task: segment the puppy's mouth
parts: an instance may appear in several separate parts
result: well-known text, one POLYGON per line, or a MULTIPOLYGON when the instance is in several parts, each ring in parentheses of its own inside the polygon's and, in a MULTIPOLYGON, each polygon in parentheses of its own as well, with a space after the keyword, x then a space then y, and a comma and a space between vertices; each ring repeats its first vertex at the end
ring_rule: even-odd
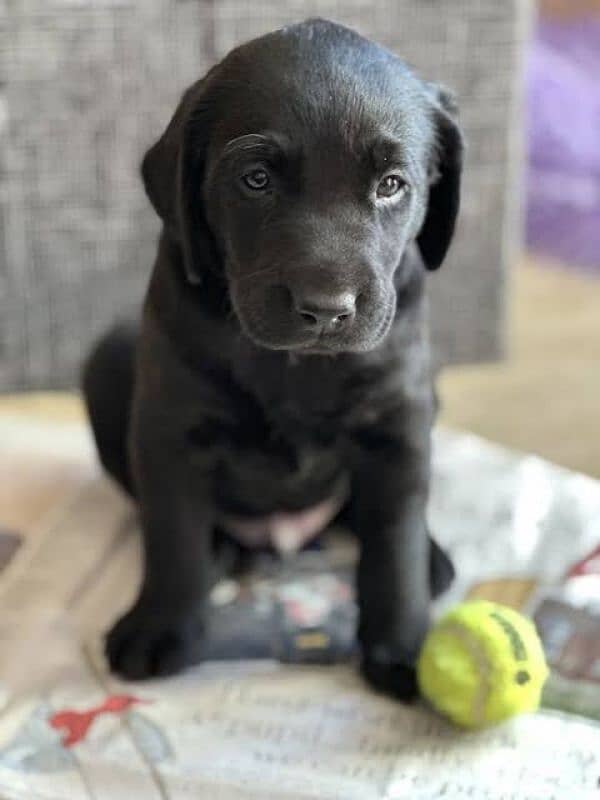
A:
POLYGON ((301 341, 291 340, 281 340, 277 338, 269 336, 265 336, 262 332, 256 329, 252 329, 245 325, 242 325, 246 333, 255 343, 264 348, 276 351, 286 351, 299 354, 309 355, 313 354, 330 355, 345 349, 342 343, 336 343, 329 341, 327 335, 320 335, 307 337, 301 341))
POLYGON ((369 330, 353 335, 323 331, 310 335, 294 332, 280 331, 272 328, 261 319, 255 324, 242 315, 238 315, 242 328, 246 334, 254 343, 263 348, 275 351, 285 351, 302 356, 318 355, 323 356, 333 356, 344 353, 365 352, 374 349, 380 344, 389 330, 393 313, 393 309, 383 316, 374 330, 369 330))
POLYGON ((343 338, 339 342, 339 336, 337 341, 333 338, 332 334, 322 331, 310 341, 304 344, 290 348, 292 351, 309 355, 333 355, 341 350, 345 350, 343 338))
POLYGON ((233 280, 230 284, 234 311, 242 330, 257 345, 268 350, 293 352, 298 355, 334 355, 343 353, 364 352, 371 350, 379 345, 389 330, 395 307, 395 293, 381 290, 372 293, 370 302, 361 306, 350 320, 340 319, 340 325, 307 323, 300 315, 291 308, 289 302, 282 302, 281 294, 272 287, 248 286, 233 280))

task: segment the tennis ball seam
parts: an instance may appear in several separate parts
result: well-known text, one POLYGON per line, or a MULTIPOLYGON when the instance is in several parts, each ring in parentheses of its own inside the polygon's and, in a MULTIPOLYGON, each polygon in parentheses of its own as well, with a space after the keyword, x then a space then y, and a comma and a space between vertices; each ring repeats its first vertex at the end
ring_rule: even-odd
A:
POLYGON ((448 621, 441 624, 437 630, 446 632, 456 637, 464 646, 476 667, 479 680, 476 692, 471 703, 471 718, 474 725, 481 726, 485 721, 485 714, 487 702, 491 692, 491 685, 492 665, 483 646, 476 636, 458 622, 448 621))

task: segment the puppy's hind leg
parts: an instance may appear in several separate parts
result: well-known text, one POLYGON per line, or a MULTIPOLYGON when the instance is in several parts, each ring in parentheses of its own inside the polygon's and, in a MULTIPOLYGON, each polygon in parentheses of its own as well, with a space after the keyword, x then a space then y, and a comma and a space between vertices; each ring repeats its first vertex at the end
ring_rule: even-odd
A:
POLYGON ((447 590, 453 582, 455 575, 455 570, 452 561, 448 555, 430 534, 429 576, 431 593, 434 598, 438 596, 447 590))
POLYGON ((109 475, 129 494, 133 493, 127 453, 127 444, 134 377, 134 362, 137 333, 137 328, 134 324, 122 323, 109 330, 94 347, 83 368, 82 379, 83 393, 100 460, 109 475))

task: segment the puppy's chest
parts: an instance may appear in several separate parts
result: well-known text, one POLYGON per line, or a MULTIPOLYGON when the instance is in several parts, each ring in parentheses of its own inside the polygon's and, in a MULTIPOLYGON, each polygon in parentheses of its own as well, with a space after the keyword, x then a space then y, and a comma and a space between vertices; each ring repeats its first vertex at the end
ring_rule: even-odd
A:
POLYGON ((292 431, 267 424, 263 427, 257 419, 257 427, 250 431, 246 428, 231 431, 229 441, 222 450, 214 478, 213 491, 221 524, 233 536, 249 547, 271 546, 280 551, 295 551, 302 547, 329 524, 341 507, 347 497, 347 479, 343 463, 341 442, 335 437, 325 440, 309 435, 307 431, 292 431))
POLYGON ((221 506, 242 513, 253 514, 274 512, 284 509, 302 509, 328 496, 344 471, 345 439, 335 401, 330 394, 326 403, 315 385, 309 386, 273 379, 278 376, 268 375, 257 387, 233 386, 222 401, 228 412, 220 418, 201 419, 188 435, 194 461, 206 463, 214 475, 214 490, 221 506))
POLYGON ((278 495, 282 502, 327 480, 341 468, 344 439, 335 425, 331 426, 313 416, 309 418, 297 414, 297 409, 280 407, 269 412, 258 406, 252 407, 247 406, 239 423, 223 427, 219 433, 218 459, 221 476, 231 484, 249 486, 263 497, 278 495))
POLYGON ((213 478, 213 494, 222 524, 235 536, 250 545, 270 544, 281 549, 297 549, 331 521, 347 497, 350 445, 345 424, 349 395, 338 375, 311 372, 307 374, 301 370, 256 368, 230 384, 226 399, 230 418, 211 423, 208 431, 212 452, 210 462, 213 478))
POLYGON ((324 430, 331 433, 342 427, 349 409, 356 404, 357 390, 356 382, 351 379, 340 360, 323 358, 312 364, 305 359, 283 358, 269 360, 269 353, 265 360, 244 362, 239 368, 239 380, 262 410, 272 426, 284 430, 304 430, 317 435, 324 430))

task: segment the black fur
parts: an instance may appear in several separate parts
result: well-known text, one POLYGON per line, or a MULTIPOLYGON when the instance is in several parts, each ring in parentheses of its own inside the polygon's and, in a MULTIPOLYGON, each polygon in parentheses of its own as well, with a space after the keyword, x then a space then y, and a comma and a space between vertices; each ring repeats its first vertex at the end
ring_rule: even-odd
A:
POLYGON ((325 498, 344 480, 350 488, 343 516, 360 541, 361 553, 357 577, 364 674, 378 687, 404 698, 415 693, 414 661, 428 625, 430 597, 452 581, 452 564, 428 535, 425 516, 430 474, 430 431, 435 413, 424 292, 425 271, 440 266, 450 243, 458 210, 462 142, 449 94, 415 77, 395 56, 337 24, 316 19, 269 34, 235 50, 186 93, 164 135, 143 159, 142 172, 147 192, 164 225, 140 327, 125 326, 109 333, 91 356, 84 374, 85 394, 103 465, 138 501, 145 545, 145 576, 137 603, 109 634, 107 646, 111 667, 131 678, 170 673, 201 657, 207 592, 211 582, 215 533, 223 513, 251 516, 306 507, 325 498), (380 181, 388 175, 400 191, 391 198, 381 197, 380 181))

